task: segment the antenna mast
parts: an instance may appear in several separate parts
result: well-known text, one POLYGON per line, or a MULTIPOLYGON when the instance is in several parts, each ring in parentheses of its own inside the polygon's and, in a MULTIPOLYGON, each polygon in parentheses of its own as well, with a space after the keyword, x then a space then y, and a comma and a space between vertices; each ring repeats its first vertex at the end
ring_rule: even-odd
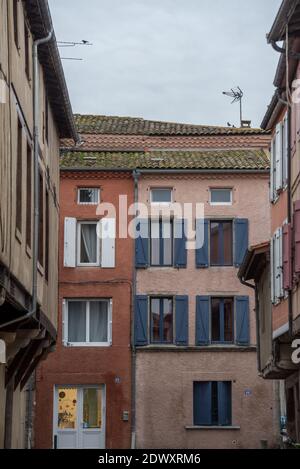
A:
POLYGON ((223 95, 229 96, 229 97, 233 98, 233 100, 231 104, 238 102, 240 103, 240 126, 242 127, 243 116, 243 112, 242 101, 244 94, 240 87, 236 87, 235 89, 233 88, 228 92, 223 92, 223 95))

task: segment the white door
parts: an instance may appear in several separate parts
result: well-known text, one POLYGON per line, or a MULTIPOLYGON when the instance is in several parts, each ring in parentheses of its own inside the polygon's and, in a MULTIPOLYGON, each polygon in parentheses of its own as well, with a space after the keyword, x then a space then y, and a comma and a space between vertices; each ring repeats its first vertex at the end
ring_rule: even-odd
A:
POLYGON ((58 449, 105 449, 105 386, 78 386, 74 387, 68 386, 59 386, 55 388, 54 423, 54 446, 58 449))

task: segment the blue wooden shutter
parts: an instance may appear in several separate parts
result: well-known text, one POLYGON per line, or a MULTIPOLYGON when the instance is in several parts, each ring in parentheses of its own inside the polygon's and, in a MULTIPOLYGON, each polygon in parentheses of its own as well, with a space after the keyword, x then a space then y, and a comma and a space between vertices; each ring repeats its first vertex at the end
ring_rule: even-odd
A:
POLYGON ((149 223, 147 219, 139 219, 137 221, 136 230, 138 234, 136 238, 135 254, 136 258, 136 268, 147 268, 149 264, 149 223))
POLYGON ((236 317, 236 343, 239 345, 249 345, 249 297, 243 296, 245 297, 236 297, 235 303, 236 305, 235 311, 236 317))
POLYGON ((181 219, 176 219, 174 222, 174 242, 175 246, 174 253, 174 264, 176 268, 187 268, 187 257, 186 240, 187 242, 185 231, 185 220, 181 219))
POLYGON ((209 329, 210 321, 209 315, 210 311, 210 296, 198 296, 196 299, 196 345, 205 346, 210 344, 210 333, 209 329))
POLYGON ((179 345, 183 346, 188 345, 188 311, 189 301, 188 296, 176 296, 176 308, 175 312, 176 318, 175 317, 176 331, 176 345, 179 345))
POLYGON ((148 296, 136 296, 135 303, 135 335, 134 342, 135 340, 135 345, 139 346, 143 346, 148 344, 148 296))
POLYGON ((196 268, 209 268, 209 220, 205 219, 206 220, 202 220, 198 219, 200 220, 196 220, 196 268))
POLYGON ((232 425, 232 408, 231 399, 232 401, 231 394, 231 382, 218 382, 218 413, 219 425, 228 426, 232 425))
POLYGON ((212 382, 194 382, 194 406, 193 410, 194 418, 194 426, 207 426, 211 425, 212 421, 212 398, 211 400, 212 392, 212 382))
POLYGON ((235 222, 235 264, 238 268, 242 263, 249 245, 249 224, 248 219, 236 219, 235 222))

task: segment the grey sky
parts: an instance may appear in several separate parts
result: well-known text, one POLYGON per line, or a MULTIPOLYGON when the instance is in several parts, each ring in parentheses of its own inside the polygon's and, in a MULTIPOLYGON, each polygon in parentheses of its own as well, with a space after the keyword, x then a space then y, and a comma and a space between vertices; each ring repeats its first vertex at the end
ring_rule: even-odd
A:
POLYGON ((201 124, 226 125, 228 121, 236 125, 240 122, 238 104, 230 105, 230 99, 222 96, 222 91, 238 85, 245 91, 244 108, 244 118, 252 120, 253 126, 259 126, 273 92, 273 80, 279 56, 266 42, 266 34, 270 29, 281 0, 63 0, 50 0, 49 2, 58 41, 71 41, 90 40, 94 46, 61 49, 62 57, 82 57, 84 61, 63 61, 74 112, 129 116, 201 124))

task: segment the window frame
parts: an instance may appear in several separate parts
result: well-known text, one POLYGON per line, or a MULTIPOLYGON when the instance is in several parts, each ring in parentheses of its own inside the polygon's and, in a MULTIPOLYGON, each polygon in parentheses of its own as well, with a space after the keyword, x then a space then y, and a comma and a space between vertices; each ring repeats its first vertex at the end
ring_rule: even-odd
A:
POLYGON ((167 187, 152 187, 150 190, 150 201, 151 205, 158 206, 170 206, 173 202, 173 188, 167 187), (156 191, 169 191, 170 193, 170 202, 159 202, 153 201, 153 192, 156 191))
POLYGON ((155 346, 164 345, 173 345, 174 341, 175 323, 174 324, 175 316, 175 301, 173 296, 149 296, 149 308, 150 322, 149 320, 150 326, 150 344, 155 346), (153 339, 153 330, 152 307, 152 300, 159 300, 160 302, 159 311, 160 331, 160 339, 163 335, 162 327, 163 323, 163 300, 172 300, 172 341, 161 341, 163 340, 155 341, 153 339))
POLYGON ((235 319, 236 315, 235 308, 235 298, 230 296, 226 297, 226 296, 222 297, 214 296, 210 296, 210 333, 211 345, 234 345, 236 342, 235 319), (220 304, 219 305, 219 315, 223 314, 223 321, 220 320, 220 337, 224 336, 224 340, 214 341, 212 335, 212 325, 213 327, 212 320, 212 306, 213 300, 219 300, 220 304), (225 300, 231 300, 232 304, 232 341, 225 341, 225 310, 224 308, 225 300), (222 302, 223 304, 223 312, 220 308, 222 302), (221 329, 223 325, 223 330, 221 329))
POLYGON ((209 200, 210 205, 213 206, 232 206, 233 204, 233 189, 224 187, 225 188, 219 188, 211 187, 209 190, 210 195, 209 200), (213 202, 212 199, 212 193, 213 191, 218 192, 225 191, 229 191, 230 193, 230 202, 213 202))
POLYGON ((149 238, 150 244, 150 268, 169 268, 174 267, 175 254, 174 251, 175 247, 174 236, 174 218, 167 219, 161 218, 150 218, 150 234, 149 238), (168 239, 163 237, 163 222, 170 222, 171 228, 171 244, 172 242, 171 251, 172 257, 170 265, 163 263, 164 253, 164 239, 168 239), (160 259, 159 264, 153 264, 152 259, 152 254, 153 250, 152 243, 152 222, 159 222, 159 257, 160 259))
MULTIPOLYGON (((234 267, 235 250, 234 221, 233 219, 221 219, 217 218, 219 219, 210 219, 209 222, 209 263, 210 267, 234 267), (220 224, 229 223, 231 224, 231 236, 232 240, 231 247, 231 255, 232 259, 230 264, 221 263, 216 264, 212 262, 212 242, 211 229, 212 223, 216 223, 220 224)), ((219 229, 218 231, 218 237, 219 235, 219 229)))
POLYGON ((112 299, 98 298, 71 298, 63 301, 64 315, 63 326, 63 338, 64 346, 69 347, 112 347, 112 299), (93 302, 103 302, 107 303, 108 307, 107 312, 107 342, 93 342, 87 341, 88 336, 90 339, 90 304, 93 302), (85 307, 86 333, 86 342, 70 342, 68 339, 69 309, 69 303, 73 302, 85 302, 86 308, 85 307))
POLYGON ((99 204, 100 202, 100 188, 98 187, 78 187, 77 190, 77 201, 78 205, 83 205, 94 206, 99 204), (81 202, 80 199, 80 192, 84 190, 93 190, 97 191, 97 202, 81 202))
POLYGON ((99 230, 101 229, 101 225, 100 221, 92 220, 77 220, 77 228, 76 259, 76 265, 79 267, 101 267, 101 244, 100 239, 97 235, 97 225, 99 230), (83 263, 80 261, 81 257, 81 226, 84 225, 90 225, 88 224, 95 225, 96 225, 96 237, 97 247, 96 245, 97 253, 97 262, 95 263, 83 263))

